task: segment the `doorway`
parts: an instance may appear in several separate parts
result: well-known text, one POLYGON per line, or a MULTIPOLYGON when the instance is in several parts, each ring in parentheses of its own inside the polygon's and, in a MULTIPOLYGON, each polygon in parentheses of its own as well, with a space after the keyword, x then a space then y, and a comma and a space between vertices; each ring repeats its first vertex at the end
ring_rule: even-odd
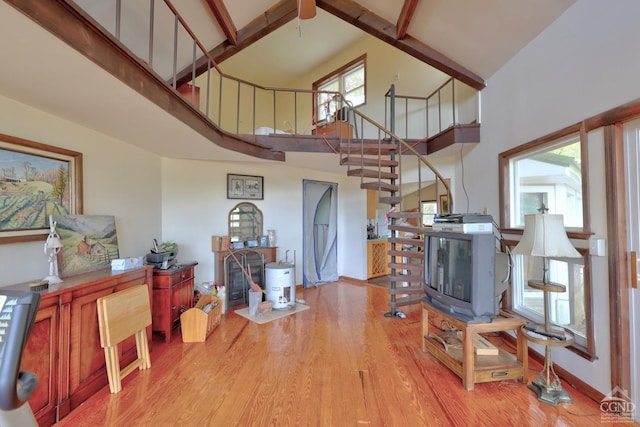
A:
POLYGON ((332 183, 309 180, 303 180, 303 285, 306 289, 310 285, 316 286, 323 283, 332 282, 338 280, 337 265, 337 183, 332 183))
MULTIPOLYGON (((640 199, 639 195, 640 187, 640 119, 625 124, 624 131, 625 193, 626 204, 627 246, 630 262, 635 262, 635 278, 633 265, 630 270, 630 281, 637 283, 638 279, 638 266, 637 255, 640 251, 640 199), (635 260, 631 254, 636 254, 635 260)), ((640 344, 639 340, 640 334, 640 290, 632 286, 630 290, 629 301, 630 342, 631 358, 631 396, 636 409, 635 420, 640 422, 640 357, 640 344)))

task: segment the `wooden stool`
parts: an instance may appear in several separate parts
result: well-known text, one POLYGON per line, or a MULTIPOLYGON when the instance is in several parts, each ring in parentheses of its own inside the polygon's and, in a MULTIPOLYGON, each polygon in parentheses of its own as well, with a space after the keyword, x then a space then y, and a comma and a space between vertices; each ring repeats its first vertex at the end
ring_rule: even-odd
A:
POLYGON ((152 323, 149 300, 148 285, 137 285, 125 290, 97 299, 97 308, 101 345, 104 349, 108 379, 111 393, 118 393, 121 389, 121 379, 125 377, 137 367, 141 370, 151 367, 147 337, 145 328, 152 323), (117 345, 125 339, 135 334, 138 358, 121 371, 117 345))

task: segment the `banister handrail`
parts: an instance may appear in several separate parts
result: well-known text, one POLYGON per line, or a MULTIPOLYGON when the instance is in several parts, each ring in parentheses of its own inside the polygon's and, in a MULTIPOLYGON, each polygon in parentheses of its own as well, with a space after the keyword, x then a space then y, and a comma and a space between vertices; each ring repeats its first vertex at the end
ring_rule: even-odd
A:
POLYGON ((445 179, 435 167, 421 154, 412 146, 403 139, 380 124, 378 122, 359 111, 354 109, 352 110, 354 114, 359 116, 376 127, 381 131, 400 143, 405 148, 412 153, 426 166, 430 169, 443 184, 446 190, 448 196, 451 209, 453 208, 451 191, 449 186, 445 179))

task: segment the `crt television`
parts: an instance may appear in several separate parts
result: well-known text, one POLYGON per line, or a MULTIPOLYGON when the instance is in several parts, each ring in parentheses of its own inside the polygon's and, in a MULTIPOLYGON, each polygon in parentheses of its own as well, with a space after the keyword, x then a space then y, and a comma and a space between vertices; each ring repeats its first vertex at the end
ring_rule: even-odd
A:
POLYGON ((449 232, 425 231, 424 264, 424 288, 426 293, 425 300, 434 306, 466 322, 489 322, 499 314, 499 306, 496 302, 498 292, 495 279, 496 247, 496 239, 492 233, 476 234, 449 232))

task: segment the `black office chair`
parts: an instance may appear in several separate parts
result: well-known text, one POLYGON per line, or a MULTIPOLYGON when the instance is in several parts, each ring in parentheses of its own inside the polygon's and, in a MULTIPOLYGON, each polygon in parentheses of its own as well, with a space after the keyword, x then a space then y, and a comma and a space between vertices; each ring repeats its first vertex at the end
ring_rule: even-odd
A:
POLYGON ((4 290, 0 288, 0 427, 9 427, 38 426, 28 401, 35 389, 38 381, 37 377, 33 372, 19 371, 23 351, 35 319, 40 301, 40 294, 28 292, 4 290))

